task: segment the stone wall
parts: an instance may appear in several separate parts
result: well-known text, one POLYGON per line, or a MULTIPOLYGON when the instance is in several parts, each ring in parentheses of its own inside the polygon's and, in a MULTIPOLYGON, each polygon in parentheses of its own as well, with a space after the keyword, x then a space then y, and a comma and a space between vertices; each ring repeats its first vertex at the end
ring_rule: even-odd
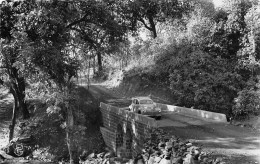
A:
POLYGON ((116 152, 117 156, 126 157, 132 157, 141 152, 146 137, 150 136, 150 132, 153 128, 157 128, 157 122, 152 118, 131 112, 124 109, 118 108, 101 102, 100 106, 101 114, 102 112, 103 127, 100 128, 102 135, 107 146, 111 148, 116 152))

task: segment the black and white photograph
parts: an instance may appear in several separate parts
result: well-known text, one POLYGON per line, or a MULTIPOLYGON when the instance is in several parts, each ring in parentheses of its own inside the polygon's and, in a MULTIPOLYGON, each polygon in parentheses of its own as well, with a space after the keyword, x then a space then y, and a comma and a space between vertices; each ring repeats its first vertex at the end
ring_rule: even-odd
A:
POLYGON ((0 164, 260 164, 260 0, 0 0, 0 164))

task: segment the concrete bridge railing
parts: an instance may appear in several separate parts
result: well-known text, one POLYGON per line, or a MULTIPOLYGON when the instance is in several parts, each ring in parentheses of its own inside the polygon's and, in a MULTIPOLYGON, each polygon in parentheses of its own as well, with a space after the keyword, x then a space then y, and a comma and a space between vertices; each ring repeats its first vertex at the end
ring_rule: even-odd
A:
POLYGON ((182 107, 170 105, 157 103, 157 106, 161 108, 163 112, 173 112, 181 114, 188 116, 190 116, 205 119, 215 121, 226 123, 227 123, 227 119, 225 114, 213 112, 202 110, 195 109, 182 107))
POLYGON ((111 148, 116 152, 117 156, 125 157, 130 158, 141 152, 144 145, 145 139, 149 136, 152 129, 158 127, 155 119, 128 111, 122 108, 120 108, 103 103, 101 103, 100 108, 102 115, 103 123, 103 127, 100 128, 103 138, 107 146, 111 148))

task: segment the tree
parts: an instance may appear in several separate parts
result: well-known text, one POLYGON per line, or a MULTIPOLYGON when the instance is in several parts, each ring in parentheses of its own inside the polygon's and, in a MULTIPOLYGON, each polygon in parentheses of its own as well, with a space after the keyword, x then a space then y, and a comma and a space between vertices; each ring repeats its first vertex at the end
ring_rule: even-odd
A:
POLYGON ((213 28, 212 40, 210 41, 209 48, 214 52, 218 53, 221 57, 229 59, 235 61, 239 60, 238 59, 237 53, 241 47, 241 43, 243 38, 246 33, 246 29, 245 16, 248 10, 252 5, 253 4, 249 1, 227 1, 226 9, 217 11, 217 12, 214 17, 214 18, 216 22, 214 30, 213 28))
POLYGON ((75 146, 73 142, 73 136, 72 129, 76 128, 74 125, 74 116, 75 110, 72 106, 71 101, 73 101, 73 96, 71 96, 72 89, 71 78, 77 76, 77 72, 79 65, 76 57, 71 56, 70 45, 73 36, 70 30, 67 26, 69 19, 66 18, 67 14, 64 10, 68 10, 69 7, 66 2, 50 2, 36 3, 34 9, 36 12, 24 16, 21 20, 21 28, 27 35, 28 42, 30 43, 29 56, 24 53, 26 59, 31 61, 33 68, 29 71, 35 71, 34 76, 44 75, 43 80, 48 82, 49 86, 56 94, 61 95, 62 99, 55 100, 57 101, 54 109, 52 104, 49 108, 54 110, 57 112, 63 111, 66 124, 66 139, 70 157, 70 163, 78 163, 77 151, 75 153, 75 146), (58 105, 63 104, 62 107, 58 105))
POLYGON ((16 120, 17 110, 20 109, 23 115, 23 119, 29 118, 29 112, 26 105, 25 98, 25 92, 26 82, 24 76, 21 75, 21 71, 23 70, 23 65, 18 64, 21 59, 20 56, 20 50, 22 46, 22 41, 20 37, 17 33, 16 24, 18 20, 18 16, 17 15, 21 13, 26 12, 27 8, 17 8, 19 2, 12 3, 14 4, 8 3, 2 3, 0 10, 1 11, 0 15, 1 19, 1 25, 0 29, 1 33, 0 35, 1 43, 0 63, 1 69, 0 76, 1 74, 1 81, 0 79, 1 84, 9 88, 14 98, 13 113, 12 119, 12 123, 10 126, 10 131, 9 140, 13 139, 13 132, 16 120))
POLYGON ((213 3, 202 1, 198 1, 200 2, 196 2, 194 6, 194 10, 190 13, 190 17, 188 18, 186 26, 187 30, 187 34, 189 38, 189 39, 192 43, 194 45, 201 47, 203 47, 209 43, 207 42, 209 42, 212 29, 213 26, 214 28, 214 21, 212 21, 212 15, 214 15, 215 11, 213 3))
POLYGON ((235 72, 232 73, 232 65, 230 65, 226 59, 216 58, 212 55, 199 50, 191 52, 186 55, 178 55, 175 62, 172 65, 170 76, 171 88, 173 92, 178 96, 178 104, 205 110, 220 111, 225 113, 230 116, 233 103, 233 99, 237 96, 237 92, 240 90, 240 86, 243 82, 241 76, 235 72))
POLYGON ((246 29, 246 33, 243 38, 241 45, 241 49, 239 50, 237 54, 239 58, 239 66, 241 67, 249 73, 249 77, 245 86, 238 94, 238 96, 235 100, 235 104, 233 108, 233 112, 235 115, 235 117, 244 117, 259 110, 259 84, 258 86, 259 80, 259 75, 260 69, 259 65, 260 53, 260 36, 259 23, 255 23, 260 21, 260 16, 259 18, 260 10, 260 4, 255 4, 250 8, 245 16, 246 29))
POLYGON ((157 23, 161 22, 165 22, 168 18, 169 19, 181 18, 183 14, 185 14, 189 12, 190 8, 191 7, 189 2, 187 1, 183 1, 181 2, 177 0, 164 1, 164 0, 155 1, 147 0, 135 0, 131 1, 130 0, 126 1, 118 1, 117 3, 119 7, 118 10, 119 15, 130 29, 135 30, 140 27, 140 24, 150 31, 152 32, 153 38, 157 38, 157 32, 156 27, 157 23))
MULTIPOLYGON (((71 77, 76 76, 78 65, 77 61, 70 57, 70 52, 66 49, 70 39, 70 34, 68 28, 66 28, 67 19, 63 19, 66 15, 56 7, 56 2, 50 3, 48 2, 22 1, 11 3, 7 3, 1 7, 1 32, 1 66, 4 70, 1 75, 2 75, 1 83, 9 87, 14 97, 14 105, 12 121, 10 128, 10 140, 12 139, 16 116, 17 107, 21 108, 26 119, 29 115, 25 102, 25 82, 46 82, 52 88, 56 88, 60 91, 65 91, 69 90, 70 81, 71 77)), ((70 148, 70 135, 68 135, 68 147, 71 155, 71 159, 77 159, 70 148)), ((71 120, 71 112, 69 106, 67 108, 67 120, 71 120)), ((60 7, 66 4, 61 2, 60 7)))
POLYGON ((113 8, 113 4, 107 2, 91 1, 80 1, 77 5, 77 12, 79 13, 74 19, 67 27, 67 28, 71 29, 80 40, 84 41, 86 46, 88 47, 90 51, 94 50, 97 56, 98 68, 99 72, 103 71, 102 70, 102 55, 110 53, 113 51, 114 47, 124 40, 124 34, 126 33, 127 29, 118 19, 116 14, 113 8))
MULTIPOLYGON (((75 49, 94 50, 98 52, 107 52, 122 39, 125 31, 114 19, 113 14, 108 9, 107 5, 98 1, 90 1, 68 2, 59 1, 47 2, 31 2, 32 10, 26 14, 20 15, 19 27, 20 33, 25 36, 26 44, 22 54, 23 59, 30 61, 25 70, 29 70, 32 76, 41 76, 43 81, 46 81, 50 88, 55 91, 56 98, 54 104, 51 104, 50 109, 58 112, 61 111, 65 113, 67 142, 70 158, 70 163, 78 163, 78 156, 74 139, 74 130, 78 128, 74 123, 76 110, 73 106, 75 98, 73 95, 73 84, 70 78, 77 76, 77 72, 79 64, 77 55, 73 57, 71 49, 75 49), (106 48, 109 50, 104 50, 106 48)), ((101 60, 101 55, 98 55, 99 59, 101 60)), ((102 66, 102 62, 98 63, 102 66)))
POLYGON ((259 18, 258 14, 260 14, 260 4, 256 5, 254 5, 250 8, 245 16, 246 30, 247 32, 243 38, 242 47, 238 53, 239 57, 240 55, 240 60, 243 66, 245 66, 249 68, 255 74, 256 72, 259 68, 258 67, 260 56, 260 35, 259 24, 255 22, 259 22, 260 18, 259 18))

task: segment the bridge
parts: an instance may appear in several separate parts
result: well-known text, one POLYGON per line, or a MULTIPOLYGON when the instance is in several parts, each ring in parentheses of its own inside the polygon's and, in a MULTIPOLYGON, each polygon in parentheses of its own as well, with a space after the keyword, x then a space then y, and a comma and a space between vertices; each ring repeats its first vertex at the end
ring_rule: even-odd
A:
POLYGON ((140 152, 141 152, 145 138, 149 136, 152 129, 157 127, 157 123, 155 119, 128 111, 122 108, 118 108, 107 104, 101 103, 100 108, 102 115, 103 123, 103 127, 100 128, 103 138, 107 146, 113 149, 114 153, 115 151, 118 157, 119 156, 123 157, 130 158, 140 152))
MULTIPOLYGON (((111 148, 119 156, 128 158, 132 157, 141 152, 142 148, 144 147, 145 139, 151 135, 152 129, 157 128, 161 128, 166 125, 163 125, 163 121, 157 121, 152 118, 131 112, 123 108, 120 108, 103 103, 101 103, 100 106, 101 114, 102 112, 103 127, 100 127, 101 132, 104 140, 107 146, 111 148)), ((163 112, 169 114, 174 113, 174 116, 179 117, 185 120, 186 117, 183 115, 190 116, 193 118, 197 118, 210 120, 219 123, 226 123, 226 116, 223 114, 193 109, 180 107, 158 103, 157 105, 161 108, 163 112)), ((174 124, 178 124, 179 123, 171 122, 174 124)))

